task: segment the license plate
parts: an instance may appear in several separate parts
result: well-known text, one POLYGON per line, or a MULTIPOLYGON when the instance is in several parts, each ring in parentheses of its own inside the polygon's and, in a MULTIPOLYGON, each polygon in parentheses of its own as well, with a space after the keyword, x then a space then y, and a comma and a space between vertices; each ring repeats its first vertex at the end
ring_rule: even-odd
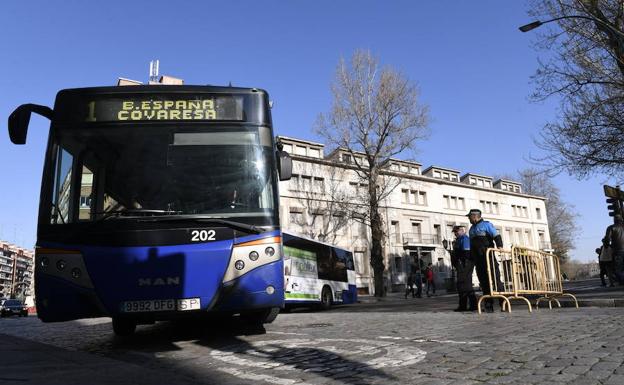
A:
POLYGON ((128 301, 123 302, 121 308, 122 312, 130 313, 147 312, 180 311, 197 310, 201 308, 200 302, 200 298, 189 298, 185 299, 148 300, 128 301))

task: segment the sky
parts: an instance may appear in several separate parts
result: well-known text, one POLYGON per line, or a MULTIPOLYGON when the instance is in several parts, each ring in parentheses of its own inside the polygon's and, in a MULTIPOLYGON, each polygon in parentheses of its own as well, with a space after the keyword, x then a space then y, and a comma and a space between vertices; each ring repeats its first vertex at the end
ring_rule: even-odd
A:
MULTIPOLYGON (((157 1, 39 1, 3 0, 0 5, 0 50, 0 121, 5 122, 12 110, 22 103, 53 105, 56 92, 65 88, 114 85, 118 77, 147 81, 150 60, 160 59, 160 73, 183 78, 186 84, 232 85, 267 89, 274 103, 273 120, 276 134, 321 141, 312 131, 318 114, 329 111, 332 99, 329 86, 340 58, 349 58, 356 49, 370 49, 382 63, 398 70, 420 87, 421 101, 430 107, 430 137, 419 144, 416 155, 405 154, 426 166, 435 165, 486 175, 512 174, 531 165, 530 159, 542 153, 533 142, 546 122, 557 118, 557 99, 535 104, 527 99, 534 87, 530 79, 537 69, 538 59, 547 60, 548 52, 535 50, 536 33, 520 33, 517 27, 531 21, 525 1, 374 1, 364 0, 324 1, 157 1)), ((0 238, 29 248, 35 245, 37 210, 44 153, 49 124, 44 118, 32 117, 26 146, 12 145, 4 123, 0 133, 0 238)), ((583 181, 562 173, 553 179, 564 199, 579 215, 577 228, 571 229, 577 242, 571 257, 585 262, 596 257, 594 251, 610 222, 601 185, 616 183, 607 175, 597 174, 583 181)))

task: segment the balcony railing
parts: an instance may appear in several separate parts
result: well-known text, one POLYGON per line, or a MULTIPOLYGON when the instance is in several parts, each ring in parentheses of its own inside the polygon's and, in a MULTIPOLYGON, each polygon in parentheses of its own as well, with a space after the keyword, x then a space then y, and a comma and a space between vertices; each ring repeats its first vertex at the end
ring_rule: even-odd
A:
POLYGON ((441 240, 439 235, 435 234, 408 233, 403 233, 402 236, 404 245, 436 245, 441 244, 441 240))

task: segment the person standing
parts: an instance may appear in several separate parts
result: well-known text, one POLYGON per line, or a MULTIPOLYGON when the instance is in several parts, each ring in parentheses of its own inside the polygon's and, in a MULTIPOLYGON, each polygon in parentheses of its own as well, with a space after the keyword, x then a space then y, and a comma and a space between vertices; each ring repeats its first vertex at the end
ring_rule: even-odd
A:
POLYGON ((429 298, 431 296, 429 295, 430 289, 432 289, 432 292, 434 296, 435 294, 436 288, 435 290, 434 275, 432 265, 432 263, 429 263, 425 271, 426 285, 426 293, 429 298))
MULTIPOLYGON (((490 295, 491 293, 487 268, 487 249, 495 246, 502 249, 503 245, 502 238, 490 221, 483 220, 480 209, 471 209, 467 215, 472 226, 469 231, 470 245, 470 254, 474 263, 483 295, 490 295)), ((503 284, 500 280, 500 272, 498 263, 495 257, 489 261, 495 280, 495 285, 499 288, 503 288, 503 284)), ((492 299, 485 300, 485 308, 486 312, 493 312, 493 303, 492 299)))
POLYGON ((613 260, 614 274, 620 285, 624 285, 624 221, 621 214, 616 214, 614 217, 614 224, 609 226, 607 229, 605 237, 603 240, 603 248, 610 247, 613 260))
POLYGON ((422 285, 423 281, 420 267, 418 265, 415 269, 414 278, 414 283, 416 292, 415 296, 418 298, 422 298, 422 285))
POLYGON ((453 227, 453 232, 456 238, 453 246, 453 250, 451 256, 451 262, 457 273, 457 289, 459 297, 459 306, 455 311, 477 310, 477 302, 472 283, 472 279, 474 268, 474 263, 471 257, 470 244, 470 240, 467 234, 464 226, 457 225, 453 227))
POLYGON ((407 295, 411 293, 413 299, 415 297, 414 286, 414 280, 415 272, 413 271, 414 267, 412 267, 412 271, 409 272, 407 278, 406 288, 405 295, 405 300, 409 296, 407 295))
POLYGON ((595 249, 598 256, 600 271, 599 276, 600 274, 601 283, 604 288, 607 284, 605 279, 605 275, 608 279, 610 288, 614 286, 615 279, 613 276, 613 262, 612 253, 610 247, 602 245, 604 246, 595 249))

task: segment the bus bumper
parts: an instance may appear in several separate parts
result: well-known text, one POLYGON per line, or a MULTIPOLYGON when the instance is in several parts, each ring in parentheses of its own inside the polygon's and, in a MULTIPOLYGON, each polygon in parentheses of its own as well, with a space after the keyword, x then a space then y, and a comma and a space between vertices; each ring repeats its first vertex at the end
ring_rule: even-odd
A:
POLYGON ((272 308, 277 307, 284 308, 283 261, 276 261, 259 267, 240 277, 229 282, 224 283, 220 295, 212 310, 223 312, 236 312, 242 310, 272 308))

